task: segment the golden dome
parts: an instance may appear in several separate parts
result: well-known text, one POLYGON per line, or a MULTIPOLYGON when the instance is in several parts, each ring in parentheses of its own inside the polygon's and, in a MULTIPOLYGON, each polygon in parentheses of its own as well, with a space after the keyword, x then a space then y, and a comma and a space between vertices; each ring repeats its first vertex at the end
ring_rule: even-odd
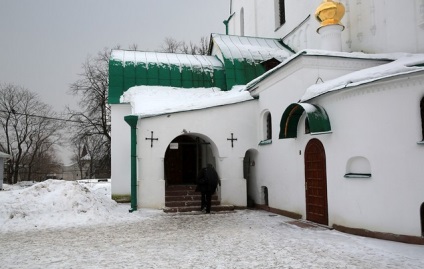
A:
POLYGON ((344 27, 340 22, 343 17, 345 13, 345 8, 343 4, 339 2, 335 2, 332 0, 323 0, 323 1, 320 6, 316 9, 315 14, 316 19, 320 22, 321 26, 321 27, 329 25, 340 25, 344 27))

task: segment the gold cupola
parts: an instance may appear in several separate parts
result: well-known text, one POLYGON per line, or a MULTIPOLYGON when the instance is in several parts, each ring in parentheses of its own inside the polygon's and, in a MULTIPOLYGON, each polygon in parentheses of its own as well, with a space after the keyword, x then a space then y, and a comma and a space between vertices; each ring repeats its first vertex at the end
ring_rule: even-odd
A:
POLYGON ((315 15, 316 19, 320 22, 321 25, 320 28, 325 26, 332 25, 339 25, 343 27, 344 30, 344 26, 341 23, 341 19, 342 19, 345 13, 345 8, 343 4, 339 2, 336 2, 332 0, 323 0, 323 1, 317 9, 316 8, 315 15))

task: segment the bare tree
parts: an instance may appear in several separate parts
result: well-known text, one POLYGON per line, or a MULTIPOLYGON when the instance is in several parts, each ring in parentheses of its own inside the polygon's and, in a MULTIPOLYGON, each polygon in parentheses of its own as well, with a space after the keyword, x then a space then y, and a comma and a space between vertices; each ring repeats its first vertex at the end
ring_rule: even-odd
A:
MULTIPOLYGON (((61 123, 56 121, 57 115, 52 111, 51 107, 41 102, 36 94, 26 89, 10 84, 5 85, 0 85, 0 130, 2 139, 0 139, 0 149, 11 155, 10 165, 8 167, 8 175, 7 179, 9 183, 13 184, 18 181, 19 173, 23 169, 31 171, 31 169, 37 161, 36 157, 40 154, 49 150, 60 138, 59 131, 62 127, 61 123)), ((28 177, 32 176, 29 173, 28 177)))
POLYGON ((166 37, 168 38, 165 38, 164 42, 161 46, 161 52, 176 53, 180 53, 196 55, 207 55, 208 51, 209 43, 209 38, 205 37, 202 37, 199 45, 197 45, 192 42, 187 43, 184 41, 178 41, 175 39, 170 37, 166 37))
POLYGON ((71 85, 70 91, 73 95, 80 96, 79 106, 83 111, 69 111, 72 119, 78 121, 77 130, 77 136, 82 137, 88 135, 100 135, 106 137, 110 142, 110 108, 107 102, 109 81, 108 78, 108 66, 110 55, 110 50, 106 48, 104 50, 99 52, 96 57, 88 57, 86 61, 83 65, 83 73, 79 75, 82 77, 71 85))
MULTIPOLYGON (((83 72, 80 76, 79 80, 72 84, 70 90, 72 94, 80 97, 79 106, 82 111, 69 110, 70 117, 77 122, 73 127, 73 145, 77 147, 74 151, 74 158, 81 167, 81 162, 80 149, 81 144, 87 148, 87 141, 96 140, 102 141, 102 151, 94 155, 89 155, 97 160, 90 163, 97 166, 91 170, 99 169, 110 170, 110 143, 111 139, 110 134, 110 107, 108 104, 108 85, 109 87, 108 72, 109 62, 111 50, 106 48, 94 57, 88 57, 86 61, 83 65, 83 72)), ((136 50, 136 44, 132 47, 136 50)))
POLYGON ((138 44, 133 43, 133 44, 129 46, 129 50, 136 51, 137 51, 138 47, 138 44))
POLYGON ((81 176, 81 180, 83 177, 83 172, 85 167, 85 163, 84 158, 87 154, 87 152, 84 146, 84 138, 78 137, 74 137, 72 140, 72 146, 73 154, 72 161, 77 164, 78 169, 81 176))
POLYGON ((171 37, 167 37, 164 39, 164 43, 161 46, 161 52, 176 53, 181 52, 181 48, 183 44, 183 43, 171 37))
POLYGON ((197 50, 197 53, 201 55, 207 55, 209 50, 209 45, 210 41, 208 37, 201 37, 200 43, 197 50))

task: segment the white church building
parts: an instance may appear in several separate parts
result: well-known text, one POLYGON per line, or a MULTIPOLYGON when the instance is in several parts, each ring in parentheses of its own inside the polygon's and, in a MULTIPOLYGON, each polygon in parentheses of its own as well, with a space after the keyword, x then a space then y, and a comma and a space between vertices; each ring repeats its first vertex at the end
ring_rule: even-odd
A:
POLYGON ((112 121, 112 197, 131 197, 131 211, 140 208, 165 208, 165 190, 170 185, 192 184, 201 168, 210 162, 215 166, 222 182, 218 194, 219 203, 243 208, 253 204, 269 211, 325 225, 342 231, 400 241, 424 244, 424 0, 398 1, 366 0, 257 1, 231 0, 229 16, 225 20, 226 34, 212 34, 208 56, 120 50, 111 51, 109 98, 112 121))

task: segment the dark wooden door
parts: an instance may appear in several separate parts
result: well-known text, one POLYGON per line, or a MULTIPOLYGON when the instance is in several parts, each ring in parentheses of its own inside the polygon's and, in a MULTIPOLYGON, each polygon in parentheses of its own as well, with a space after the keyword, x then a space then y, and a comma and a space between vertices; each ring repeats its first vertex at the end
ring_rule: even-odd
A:
POLYGON ((190 137, 186 136, 180 136, 175 139, 171 143, 178 143, 178 148, 174 149, 168 148, 165 154, 165 177, 169 185, 170 184, 190 184, 195 183, 196 176, 197 172, 196 168, 197 158, 197 147, 196 140, 190 137))
POLYGON ((325 151, 321 142, 317 139, 313 139, 308 142, 305 151, 305 184, 306 206, 306 219, 313 222, 319 223, 324 225, 328 225, 328 215, 327 192, 326 163, 325 151))

